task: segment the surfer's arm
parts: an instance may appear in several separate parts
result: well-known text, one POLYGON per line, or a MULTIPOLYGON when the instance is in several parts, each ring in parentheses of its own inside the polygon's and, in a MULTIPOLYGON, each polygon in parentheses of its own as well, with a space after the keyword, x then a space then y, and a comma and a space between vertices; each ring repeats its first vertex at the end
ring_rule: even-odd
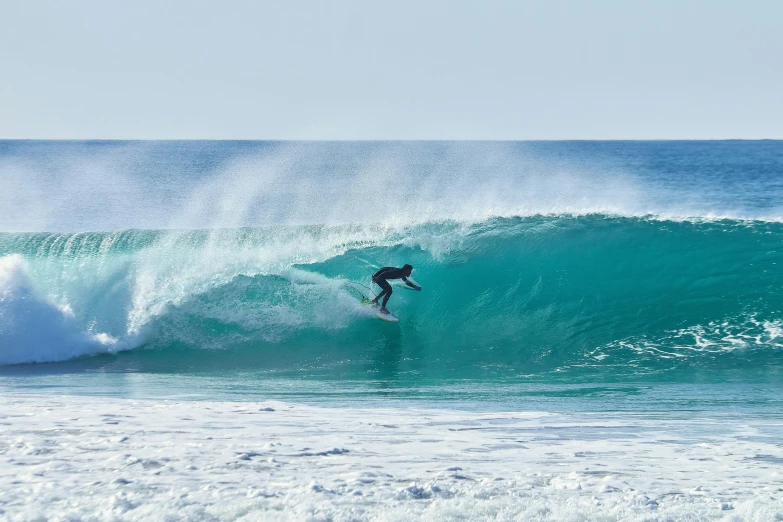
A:
POLYGON ((420 291, 421 289, 421 287, 413 283, 403 276, 401 279, 406 285, 416 290, 420 291))

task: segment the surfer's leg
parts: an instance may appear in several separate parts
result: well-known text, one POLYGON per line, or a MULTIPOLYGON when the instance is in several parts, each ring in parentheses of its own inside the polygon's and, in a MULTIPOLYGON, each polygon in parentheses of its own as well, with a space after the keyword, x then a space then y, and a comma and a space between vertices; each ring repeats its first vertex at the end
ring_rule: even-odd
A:
MULTIPOLYGON (((381 290, 375 297, 372 301, 373 304, 377 304, 379 299, 384 295, 385 290, 381 287, 381 290)), ((373 280, 373 283, 379 286, 381 286, 377 281, 373 280)))
MULTIPOLYGON (((377 304, 377 303, 379 299, 383 293, 383 291, 382 291, 374 297, 371 301, 373 304, 377 304)), ((376 280, 374 278, 371 282, 377 285, 378 284, 376 280)))
POLYGON ((384 287, 384 298, 382 302, 381 308, 382 312, 386 310, 386 305, 389 299, 393 292, 391 285, 386 281, 384 279, 383 283, 384 283, 383 289, 384 287))
POLYGON ((392 292, 391 285, 385 280, 379 280, 374 282, 381 287, 382 291, 373 299, 373 303, 377 304, 379 300, 383 297, 384 298, 382 306, 384 307, 390 296, 392 292))

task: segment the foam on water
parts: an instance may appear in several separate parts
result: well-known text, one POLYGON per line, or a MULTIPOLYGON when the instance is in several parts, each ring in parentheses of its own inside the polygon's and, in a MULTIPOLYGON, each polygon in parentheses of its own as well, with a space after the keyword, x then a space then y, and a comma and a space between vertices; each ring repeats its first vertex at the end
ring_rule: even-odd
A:
POLYGON ((0 399, 0 418, 8 423, 0 468, 1 516, 23 520, 54 518, 106 520, 163 520, 169 518, 224 520, 251 519, 276 520, 498 520, 566 521, 597 520, 663 521, 674 520, 768 521, 783 518, 781 426, 766 416, 672 412, 555 413, 528 411, 461 411, 392 406, 381 407, 323 408, 280 402, 189 402, 70 397, 3 395, 0 399))

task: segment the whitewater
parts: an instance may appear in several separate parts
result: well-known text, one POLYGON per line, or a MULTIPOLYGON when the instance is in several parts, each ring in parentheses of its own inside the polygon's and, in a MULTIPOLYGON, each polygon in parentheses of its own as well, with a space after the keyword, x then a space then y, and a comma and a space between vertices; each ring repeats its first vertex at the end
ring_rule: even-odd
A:
POLYGON ((6 434, 0 444, 0 513, 13 521, 57 517, 103 520, 165 519, 456 520, 772 520, 783 515, 780 395, 783 370, 783 145, 779 142, 70 142, 1 141, 0 160, 0 421, 6 434), (359 299, 375 290, 369 278, 377 268, 411 263, 422 293, 395 284, 389 307, 401 322, 379 322, 359 299))

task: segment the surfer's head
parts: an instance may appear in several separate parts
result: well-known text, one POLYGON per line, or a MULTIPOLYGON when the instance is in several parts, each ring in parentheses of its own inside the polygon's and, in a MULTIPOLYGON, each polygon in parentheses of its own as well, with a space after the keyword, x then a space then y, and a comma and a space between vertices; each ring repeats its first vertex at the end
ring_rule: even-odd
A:
POLYGON ((404 264, 406 265, 403 265, 402 270, 405 274, 407 276, 411 275, 413 269, 412 265, 408 264, 404 264))

